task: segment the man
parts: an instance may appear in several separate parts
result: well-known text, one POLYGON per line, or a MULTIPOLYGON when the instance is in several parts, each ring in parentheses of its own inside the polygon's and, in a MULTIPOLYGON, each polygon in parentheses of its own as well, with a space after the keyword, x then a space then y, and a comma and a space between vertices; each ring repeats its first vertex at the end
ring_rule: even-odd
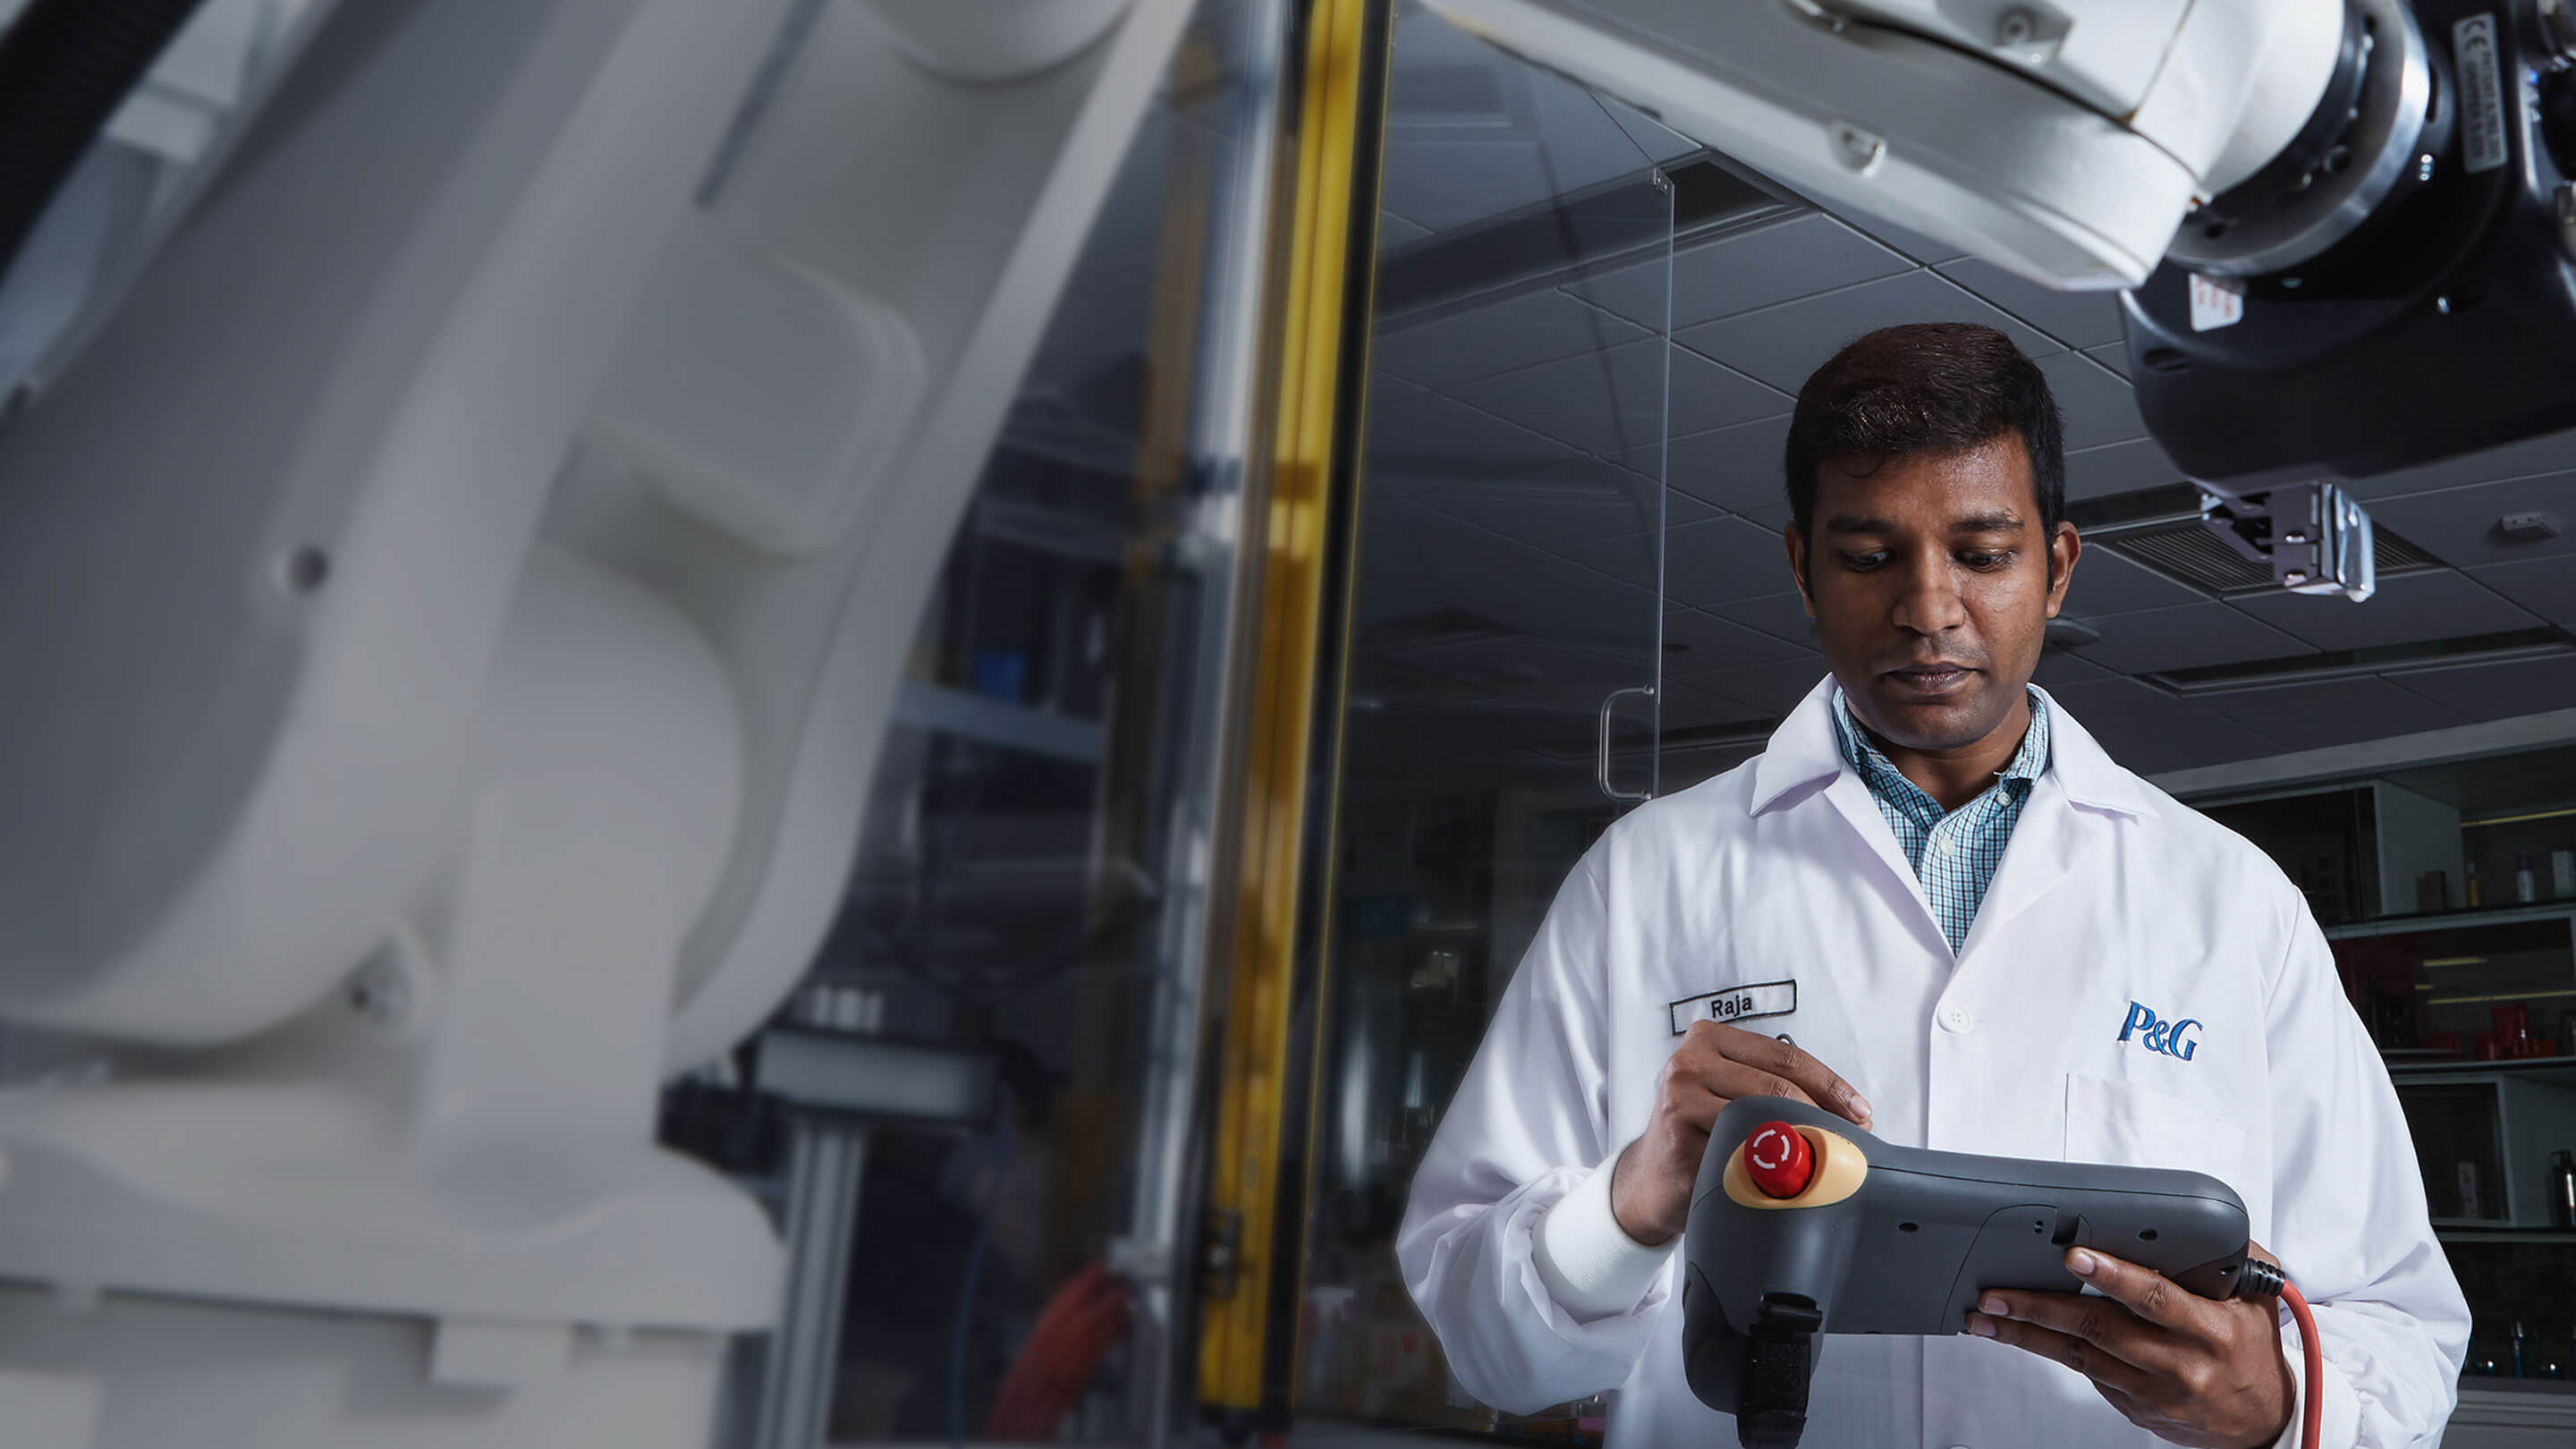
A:
POLYGON ((2043 376, 2000 334, 1978 326, 1923 324, 1870 333, 1827 362, 1800 391, 1787 444, 1787 556, 1831 671, 1750 763, 1618 821, 1567 880, 1515 977, 1417 1175, 1397 1248, 1408 1284, 1468 1390, 1510 1412, 1616 1389, 1613 1445, 1731 1445, 1735 1430, 1685 1387, 1673 1251, 1715 1114, 1729 1099, 1766 1093, 1809 1100, 1898 1143, 1987 1154, 2190 1168, 2225 1179, 2243 1196, 2255 1232, 2317 1307, 2324 1382, 2303 1384, 2295 1336, 2272 1305, 2200 1301, 2109 1255, 2071 1249, 2067 1261, 2100 1295, 1991 1294, 1953 1337, 1822 1340, 1805 1442, 1815 1446, 2295 1446, 2301 1395, 2318 1394, 2329 1449, 2431 1443, 2453 1407, 2469 1314, 2431 1229, 2404 1118, 2301 896, 2260 852, 2122 769, 2029 679, 2081 552, 2063 513, 2062 437, 2043 376))

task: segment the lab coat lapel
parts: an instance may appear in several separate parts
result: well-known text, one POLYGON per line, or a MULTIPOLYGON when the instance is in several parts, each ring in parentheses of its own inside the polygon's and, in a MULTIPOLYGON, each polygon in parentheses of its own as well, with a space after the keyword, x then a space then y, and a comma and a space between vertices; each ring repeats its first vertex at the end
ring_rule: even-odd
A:
POLYGON ((1945 953, 1949 948, 1917 875, 1905 857, 1883 813, 1859 775, 1846 767, 1824 793, 1825 800, 1843 819, 1861 847, 1873 853, 1898 884, 1917 904, 1922 924, 1945 953))
POLYGON ((1779 807, 1805 811, 1829 807, 1849 830, 1854 862, 1873 856, 1891 876, 1896 891, 1914 902, 1918 926, 1932 946, 1947 956, 1950 949, 1920 882, 1863 779, 1843 760, 1831 718, 1833 681, 1829 675, 1790 713, 1754 762, 1753 810, 1756 816, 1779 807), (1821 808, 1814 797, 1816 782, 1826 781, 1821 808))
POLYGON ((2051 758, 2046 772, 2037 780, 1961 950, 1962 961, 1975 953, 1981 942, 2068 879, 2096 867, 2096 854, 2107 849, 2121 817, 2154 816, 2161 805, 2153 791, 2110 759, 2097 742, 2051 697, 2040 691, 2049 713, 2051 758))
POLYGON ((2064 781, 2054 769, 2036 781, 1959 953, 1963 961, 1974 955, 1982 942, 2067 879, 2088 867, 2092 854, 2103 848, 2109 822, 2070 803, 2064 781))

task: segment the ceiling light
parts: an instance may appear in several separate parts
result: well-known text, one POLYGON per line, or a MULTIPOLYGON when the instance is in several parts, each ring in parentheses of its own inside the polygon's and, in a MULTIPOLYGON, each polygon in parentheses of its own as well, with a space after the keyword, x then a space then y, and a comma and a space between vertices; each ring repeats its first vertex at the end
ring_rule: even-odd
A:
POLYGON ((2466 955, 2449 957, 2427 958, 2420 964, 2429 968, 2487 964, 2488 958, 2476 955, 2466 955))

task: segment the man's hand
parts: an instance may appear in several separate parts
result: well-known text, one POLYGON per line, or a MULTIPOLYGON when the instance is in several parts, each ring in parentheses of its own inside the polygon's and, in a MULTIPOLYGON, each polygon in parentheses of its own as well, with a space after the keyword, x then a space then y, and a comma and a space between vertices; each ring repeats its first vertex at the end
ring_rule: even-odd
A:
POLYGON ((1668 1062, 1646 1130, 1622 1152, 1612 1172, 1611 1198, 1614 1215, 1630 1237, 1651 1247, 1681 1233, 1715 1116, 1733 1099, 1750 1096, 1781 1096, 1833 1111, 1866 1128, 1871 1121, 1869 1104, 1850 1085, 1803 1050, 1776 1038, 1702 1020, 1692 1024, 1668 1062))
MULTIPOLYGON (((2088 1377, 2104 1398, 2134 1424, 2172 1443, 2203 1449, 2259 1449, 2276 1441, 2288 1425, 2296 1385, 2280 1343, 2276 1308, 2269 1300, 2219 1302, 2202 1298, 2146 1268, 2079 1247, 2067 1253, 2067 1266, 2106 1296, 1990 1290, 1967 1318, 1967 1329, 2063 1364, 2088 1377)), ((2266 1262, 2275 1261, 2258 1246, 2250 1254, 2266 1262)))

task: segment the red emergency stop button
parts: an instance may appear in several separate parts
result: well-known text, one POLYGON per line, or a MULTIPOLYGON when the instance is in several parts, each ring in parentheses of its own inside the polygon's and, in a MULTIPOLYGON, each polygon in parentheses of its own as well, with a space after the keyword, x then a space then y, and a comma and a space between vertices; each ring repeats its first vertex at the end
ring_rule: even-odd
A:
POLYGON ((1814 1153, 1806 1137, 1787 1122, 1773 1121, 1756 1129, 1744 1146, 1746 1168, 1753 1182, 1766 1196, 1783 1199, 1796 1197, 1807 1188, 1814 1174, 1814 1153))

